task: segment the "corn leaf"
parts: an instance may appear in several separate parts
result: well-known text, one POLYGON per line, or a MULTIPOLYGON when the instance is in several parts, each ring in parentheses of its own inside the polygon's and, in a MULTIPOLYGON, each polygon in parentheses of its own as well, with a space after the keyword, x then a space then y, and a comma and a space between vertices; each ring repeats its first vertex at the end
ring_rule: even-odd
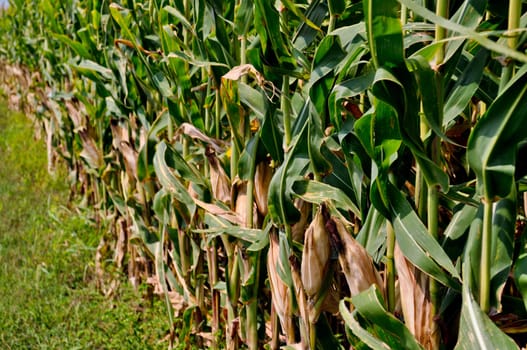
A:
POLYGON ((409 0, 397 0, 402 4, 406 6, 417 14, 424 17, 431 22, 446 28, 451 31, 459 33, 469 38, 478 42, 482 46, 490 50, 501 54, 507 57, 510 57, 521 62, 527 62, 527 55, 521 53, 504 45, 495 42, 483 35, 470 28, 439 16, 413 1, 409 0))
POLYGON ((356 215, 360 217, 360 212, 357 207, 343 191, 338 188, 332 186, 324 183, 312 180, 299 180, 294 183, 293 188, 294 193, 305 201, 310 203, 321 204, 329 201, 334 203, 336 207, 344 210, 353 212, 356 215))
POLYGON ((399 5, 396 0, 363 0, 363 6, 367 30, 368 40, 373 61, 376 67, 389 67, 391 68, 399 66, 404 62, 402 27, 398 13, 399 5))
POLYGON ((419 269, 445 285, 458 290, 460 289, 460 276, 448 256, 438 243, 429 234, 426 228, 410 205, 400 192, 392 186, 390 186, 390 194, 392 214, 392 219, 397 241, 401 250, 407 259, 413 263, 419 269))
MULTIPOLYGON (((351 298, 351 300, 357 311, 369 324, 369 331, 377 337, 383 343, 376 342, 372 342, 372 338, 360 338, 368 345, 368 341, 375 345, 375 348, 382 349, 388 348, 421 349, 422 348, 404 324, 387 311, 382 301, 382 297, 376 286, 372 285, 369 289, 351 298), (385 348, 382 343, 387 345, 385 348)), ((358 328, 356 324, 348 324, 348 326, 354 326, 353 331, 358 328)), ((364 332, 359 332, 355 335, 364 335, 364 332)))
MULTIPOLYGON (((176 176, 171 168, 167 165, 166 157, 167 145, 163 142, 158 144, 153 161, 153 163, 156 175, 163 187, 170 193, 174 195, 178 202, 182 203, 187 208, 183 212, 187 211, 187 218, 189 221, 196 209, 195 203, 188 193, 185 187, 176 176)), ((182 206, 180 209, 184 209, 182 206)))
POLYGON ((511 190, 514 178, 518 145, 527 140, 527 133, 523 130, 527 124, 527 105, 524 101, 527 97, 527 64, 516 75, 492 104, 485 115, 478 121, 469 138, 468 143, 467 156, 470 167, 476 174, 479 193, 488 201, 493 201, 499 198, 507 197, 511 190))
POLYGON ((458 78, 454 86, 446 99, 444 106, 444 114, 443 125, 447 125, 453 121, 467 106, 477 90, 482 77, 483 73, 489 54, 488 50, 484 49, 480 49, 476 55, 470 61, 463 72, 458 78))
POLYGON ((463 275, 465 279, 465 283, 463 283, 462 294, 463 300, 460 323, 460 329, 458 337, 458 341, 455 348, 457 350, 468 350, 477 349, 488 350, 501 349, 505 350, 514 349, 519 349, 515 342, 503 333, 499 329, 488 317, 485 313, 483 313, 474 298, 471 291, 470 284, 467 277, 471 275, 470 263, 466 260, 463 264, 463 275))

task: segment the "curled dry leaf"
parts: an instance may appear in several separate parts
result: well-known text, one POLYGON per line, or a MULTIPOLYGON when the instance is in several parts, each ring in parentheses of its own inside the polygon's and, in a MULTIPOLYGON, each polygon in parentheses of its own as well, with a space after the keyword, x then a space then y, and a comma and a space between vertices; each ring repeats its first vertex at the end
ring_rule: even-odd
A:
POLYGON ((222 76, 222 80, 228 80, 237 81, 242 77, 248 75, 253 77, 258 85, 265 91, 267 98, 272 102, 276 97, 280 95, 280 90, 270 81, 266 80, 264 76, 251 64, 244 64, 237 66, 233 67, 229 72, 222 76))
POLYGON ((100 169, 104 164, 103 156, 101 150, 98 148, 96 143, 92 136, 89 135, 88 131, 84 129, 79 131, 79 135, 83 146, 83 150, 81 151, 80 156, 84 158, 88 164, 92 169, 100 169))
POLYGON ((212 138, 204 134, 203 132, 193 125, 188 123, 182 123, 176 132, 175 137, 183 134, 188 136, 193 139, 197 139, 204 142, 213 149, 216 153, 220 154, 224 152, 227 147, 224 141, 212 138))
POLYGON ((209 147, 206 151, 206 155, 209 162, 210 168, 210 174, 211 190, 213 195, 215 199, 220 201, 228 205, 231 203, 231 186, 230 181, 225 171, 217 158, 215 153, 213 149, 209 147))
POLYGON ((400 295, 400 301, 405 323, 407 327, 421 345, 426 349, 434 349, 434 344, 438 344, 437 337, 439 337, 438 324, 433 320, 432 304, 430 300, 429 287, 429 277, 414 266, 405 258, 397 244, 394 252, 396 268, 398 272, 400 295))
POLYGON ((122 142, 120 146, 120 152, 122 153, 125 165, 126 172, 130 178, 135 178, 137 181, 137 172, 138 154, 132 147, 128 142, 122 142))
POLYGON ((130 142, 129 132, 127 127, 123 126, 120 122, 116 120, 112 120, 110 124, 111 129, 112 133, 112 145, 115 149, 119 149, 122 142, 130 142))
POLYGON ((301 266, 301 277, 305 292, 311 298, 315 296, 320 290, 329 266, 331 251, 331 247, 328 233, 325 226, 325 221, 322 212, 323 208, 320 206, 313 220, 306 231, 301 266))
POLYGON ((383 291, 383 284, 380 275, 376 269, 371 258, 365 248, 361 245, 353 238, 339 218, 333 217, 326 222, 326 228, 334 241, 339 251, 339 262, 346 279, 350 291, 351 297, 369 288, 372 284, 376 284, 381 291, 383 291))
POLYGON ((242 217, 238 216, 234 211, 226 210, 214 204, 207 203, 193 197, 196 204, 197 205, 213 215, 221 217, 227 220, 233 224, 241 226, 245 224, 242 217))
POLYGON ((81 130, 86 128, 86 118, 82 115, 80 110, 79 110, 78 106, 76 106, 70 101, 66 101, 65 104, 68 114, 74 126, 75 131, 76 130, 81 130))

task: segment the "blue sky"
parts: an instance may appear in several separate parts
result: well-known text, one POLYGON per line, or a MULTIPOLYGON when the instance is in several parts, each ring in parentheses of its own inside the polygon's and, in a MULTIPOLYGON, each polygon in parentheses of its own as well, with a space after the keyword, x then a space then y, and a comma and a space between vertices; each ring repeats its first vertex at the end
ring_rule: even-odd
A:
POLYGON ((8 0, 0 0, 0 7, 6 7, 8 3, 8 0))

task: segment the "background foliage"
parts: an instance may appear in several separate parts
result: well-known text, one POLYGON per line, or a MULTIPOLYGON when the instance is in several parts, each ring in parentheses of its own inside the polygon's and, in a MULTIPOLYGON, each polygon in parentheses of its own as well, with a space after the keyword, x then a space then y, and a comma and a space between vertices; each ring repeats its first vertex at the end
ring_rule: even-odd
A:
POLYGON ((527 295, 524 231, 525 154, 527 134, 522 127, 527 122, 524 11, 521 1, 510 0, 507 12, 500 2, 479 0, 453 1, 368 0, 360 1, 170 1, 46 1, 12 0, 0 23, 0 53, 9 64, 2 75, 14 103, 34 108, 35 120, 45 133, 50 171, 57 157, 67 163, 73 194, 82 198, 80 205, 92 208, 94 219, 110 228, 101 238, 97 259, 100 288, 109 295, 116 289, 108 268, 126 269, 132 282, 147 281, 165 298, 173 343, 232 348, 288 345, 303 348, 355 347, 360 348, 515 348, 522 343, 527 295), (184 332, 174 333, 177 322, 183 322, 184 332))

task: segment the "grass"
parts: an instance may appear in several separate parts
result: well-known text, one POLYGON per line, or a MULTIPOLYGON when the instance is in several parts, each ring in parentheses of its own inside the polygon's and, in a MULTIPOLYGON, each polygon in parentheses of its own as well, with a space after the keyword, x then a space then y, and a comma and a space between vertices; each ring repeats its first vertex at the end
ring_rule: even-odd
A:
POLYGON ((116 296, 111 299, 106 298, 99 293, 92 278, 95 251, 101 233, 86 219, 68 210, 66 206, 68 191, 64 176, 51 177, 47 172, 47 163, 44 142, 34 140, 32 127, 25 116, 7 111, 4 100, 0 101, 0 348, 5 349, 165 349, 168 342, 162 342, 169 327, 164 304, 156 299, 150 303, 141 297, 143 290, 136 291, 124 282, 116 296))

